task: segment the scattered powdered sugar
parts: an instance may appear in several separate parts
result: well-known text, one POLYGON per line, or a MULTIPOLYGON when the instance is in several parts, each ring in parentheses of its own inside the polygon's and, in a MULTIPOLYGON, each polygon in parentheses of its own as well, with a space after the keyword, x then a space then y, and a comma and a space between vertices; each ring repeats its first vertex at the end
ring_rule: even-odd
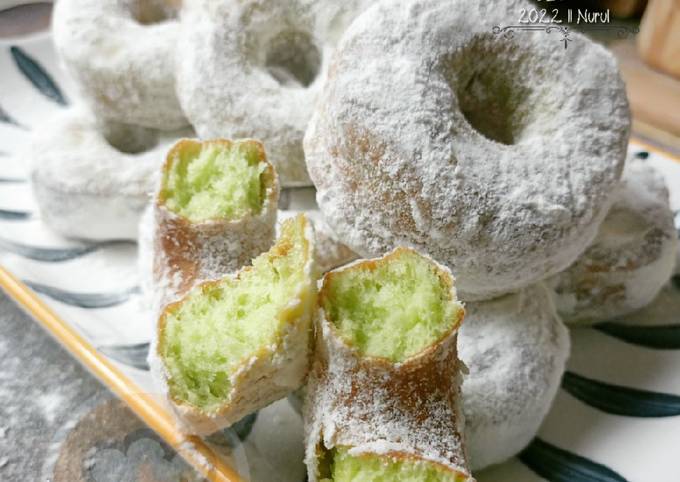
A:
POLYGON ((0 472, 0 480, 42 480, 53 475, 47 466, 58 452, 63 439, 55 441, 55 433, 68 433, 83 413, 82 407, 95 396, 103 396, 105 389, 76 362, 35 323, 6 297, 0 297, 4 343, 0 347, 0 458, 8 460, 0 472))
POLYGON ((179 450, 181 452, 185 452, 191 454, 192 463, 201 467, 207 471, 211 471, 215 470, 214 465, 200 452, 196 448, 193 442, 186 440, 180 445, 179 450))
MULTIPOLYGON (((147 438, 141 438, 132 442, 125 452, 112 448, 100 448, 94 447, 88 450, 83 461, 83 467, 95 482, 137 482, 141 480, 156 480, 172 482, 204 480, 188 467, 180 455, 176 455, 170 460, 165 459, 165 451, 158 441, 147 438)), ((196 463, 205 466, 208 471, 212 467, 207 464, 206 459, 195 450, 190 451, 196 463)))
POLYGON ((44 417, 50 424, 53 423, 55 414, 58 412, 58 408, 62 405, 63 399, 62 395, 57 392, 52 392, 39 395, 35 400, 35 402, 42 411, 44 417))
POLYGON ((318 205, 340 240, 363 257, 377 256, 398 245, 413 246, 449 266, 457 276, 461 300, 486 299, 518 289, 565 269, 593 239, 610 203, 610 194, 620 177, 631 123, 625 90, 612 54, 576 33, 568 50, 560 49, 545 41, 544 33, 523 32, 510 39, 492 34, 493 25, 508 24, 527 3, 519 0, 492 2, 384 0, 366 11, 348 28, 331 63, 329 75, 306 134, 305 151, 309 173, 316 186, 318 205))
POLYGON ((83 468, 88 471, 92 469, 96 463, 95 455, 97 454, 97 447, 93 447, 89 448, 85 454, 83 464, 83 468))

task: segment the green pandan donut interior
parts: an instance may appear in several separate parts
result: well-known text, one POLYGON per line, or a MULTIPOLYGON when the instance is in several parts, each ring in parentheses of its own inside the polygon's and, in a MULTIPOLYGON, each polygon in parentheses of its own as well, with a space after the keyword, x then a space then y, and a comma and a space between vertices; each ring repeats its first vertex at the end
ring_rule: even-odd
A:
POLYGON ((239 219, 247 215, 256 215, 261 211, 266 193, 263 176, 267 166, 263 159, 262 151, 258 144, 252 141, 230 142, 209 141, 202 144, 199 150, 194 146, 172 150, 170 163, 164 173, 162 182, 161 195, 168 209, 194 222, 200 222, 212 219, 239 219))
POLYGON ((462 482, 468 479, 459 474, 449 472, 439 465, 429 462, 410 459, 397 459, 374 455, 368 455, 352 456, 348 454, 346 449, 341 448, 332 452, 331 469, 331 478, 323 481, 330 482, 363 482, 367 481, 376 482, 462 482))
POLYGON ((228 277, 218 282, 208 282, 196 287, 182 301, 168 308, 159 340, 159 351, 169 375, 170 394, 176 400, 185 402, 206 411, 216 408, 229 400, 231 388, 230 377, 250 359, 263 353, 278 341, 286 329, 287 319, 282 314, 299 293, 306 280, 305 266, 310 255, 309 246, 304 234, 306 221, 300 216, 283 223, 281 235, 272 249, 253 260, 253 268, 242 271, 237 279, 228 277))
POLYGON ((327 317, 336 327, 339 335, 351 346, 356 347, 362 355, 385 358, 399 363, 420 352, 440 339, 453 328, 458 321, 462 305, 458 303, 437 267, 432 261, 411 250, 404 249, 384 259, 373 262, 367 262, 327 276, 322 296, 322 303, 327 317))

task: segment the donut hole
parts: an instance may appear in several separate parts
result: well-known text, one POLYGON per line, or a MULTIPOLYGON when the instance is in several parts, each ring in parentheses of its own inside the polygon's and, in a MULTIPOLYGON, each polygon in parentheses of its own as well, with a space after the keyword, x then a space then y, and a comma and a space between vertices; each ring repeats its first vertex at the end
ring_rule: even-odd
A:
POLYGON ((648 218, 644 216, 639 212, 624 208, 615 205, 608 213, 604 221, 600 226, 596 243, 609 250, 614 249, 622 249, 626 246, 641 242, 649 232, 653 230, 653 225, 648 218))
POLYGON ((279 33, 270 39, 265 50, 265 68, 274 79, 282 85, 292 87, 307 87, 312 84, 318 75, 321 67, 321 54, 313 39, 308 33, 295 30, 286 30, 279 33))
POLYGON ((463 49, 455 55, 449 72, 455 75, 453 89, 457 97, 460 111, 471 127, 488 139, 506 145, 512 145, 519 142, 531 119, 531 105, 529 101, 533 87, 525 85, 522 69, 527 62, 523 62, 526 52, 521 52, 516 44, 505 39, 499 40, 482 36, 474 39, 463 49))
POLYGON ((140 154, 148 151, 156 147, 159 141, 159 132, 151 129, 114 122, 103 122, 98 126, 104 138, 111 147, 124 154, 140 154))
POLYGON ((143 25, 150 25, 160 23, 177 18, 181 0, 137 0, 131 5, 133 18, 139 23, 143 25))

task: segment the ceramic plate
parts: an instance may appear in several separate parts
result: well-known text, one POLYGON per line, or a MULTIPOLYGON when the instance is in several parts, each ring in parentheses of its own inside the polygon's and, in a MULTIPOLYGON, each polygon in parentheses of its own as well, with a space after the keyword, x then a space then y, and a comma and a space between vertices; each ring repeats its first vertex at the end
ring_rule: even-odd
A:
MULTIPOLYGON (((305 479, 301 420, 287 400, 279 401, 224 433, 232 444, 184 437, 177 431, 164 403, 154 394, 145 359, 152 327, 140 304, 135 263, 136 247, 130 243, 83 244, 61 239, 42 224, 31 196, 23 150, 40 121, 74 102, 73 88, 57 66, 48 33, 18 40, 0 42, 0 261, 0 284, 26 309, 171 445, 212 480, 243 480, 301 482, 305 479)), ((572 355, 556 401, 537 438, 517 458, 476 475, 480 482, 503 481, 645 481, 668 482, 680 480, 680 286, 677 277, 650 307, 634 315, 592 328, 572 330, 572 355)), ((665 174, 672 191, 673 207, 680 208, 680 163, 659 151, 649 152, 634 142, 630 146, 631 154, 643 157, 665 174)))

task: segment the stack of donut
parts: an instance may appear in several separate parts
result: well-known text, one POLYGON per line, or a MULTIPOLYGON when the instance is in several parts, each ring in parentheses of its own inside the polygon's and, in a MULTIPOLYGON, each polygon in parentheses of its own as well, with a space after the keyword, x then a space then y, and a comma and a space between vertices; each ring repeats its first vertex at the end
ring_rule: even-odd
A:
MULTIPOLYGON (((99 0, 60 0, 54 8, 54 39, 58 55, 79 88, 82 105, 52 121, 52 127, 37 132, 32 151, 32 181, 46 223, 66 236, 91 239, 136 238, 138 222, 153 188, 169 141, 195 132, 199 138, 253 138, 262 142, 283 190, 313 185, 316 189, 317 263, 324 272, 358 258, 376 258, 402 245, 417 250, 450 269, 467 312, 458 340, 460 357, 470 369, 462 385, 465 436, 473 469, 477 470, 515 455, 534 437, 555 396, 570 349, 565 323, 588 324, 627 314, 648 304, 669 280, 677 254, 677 238, 664 179, 642 160, 626 160, 631 121, 625 90, 614 58, 605 48, 572 31, 566 50, 535 30, 505 36, 493 27, 512 24, 527 1, 473 2, 462 0, 99 0)), ((142 233, 155 231, 153 215, 142 219, 142 233)))
POLYGON ((305 137, 305 153, 309 173, 317 189, 317 204, 336 237, 361 257, 374 257, 401 245, 413 247, 452 269, 460 298, 469 303, 459 338, 460 357, 470 368, 462 388, 468 450, 473 470, 503 461, 520 451, 535 436, 558 388, 569 350, 569 337, 563 323, 592 323, 637 310, 652 300, 671 276, 677 245, 667 190, 661 177, 646 163, 632 160, 624 169, 630 125, 628 102, 614 57, 604 48, 574 32, 567 50, 555 46, 541 33, 494 34, 493 26, 512 24, 512 14, 527 6, 524 1, 468 2, 461 0, 382 0, 354 21, 338 46, 305 137))

